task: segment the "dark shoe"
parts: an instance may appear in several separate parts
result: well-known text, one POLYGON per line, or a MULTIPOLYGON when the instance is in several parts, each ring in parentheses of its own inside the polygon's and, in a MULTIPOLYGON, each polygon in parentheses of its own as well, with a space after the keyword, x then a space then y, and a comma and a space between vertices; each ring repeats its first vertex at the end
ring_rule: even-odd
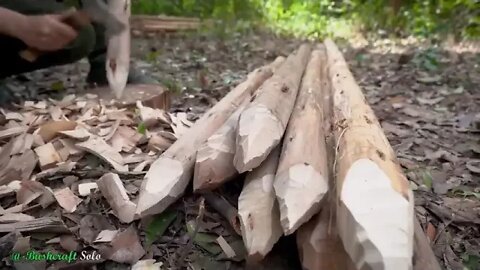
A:
MULTIPOLYGON (((128 74, 127 84, 160 84, 157 80, 150 76, 146 74, 144 70, 130 66, 129 75, 128 74)), ((103 86, 108 85, 108 81, 106 75, 105 66, 91 65, 91 67, 87 77, 87 83, 92 85, 103 86)))

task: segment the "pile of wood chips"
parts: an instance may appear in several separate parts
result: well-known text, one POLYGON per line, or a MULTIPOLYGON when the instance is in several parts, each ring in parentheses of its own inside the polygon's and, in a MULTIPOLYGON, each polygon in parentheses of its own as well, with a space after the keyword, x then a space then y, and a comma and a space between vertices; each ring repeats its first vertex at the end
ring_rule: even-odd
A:
MULTIPOLYGON (((421 227, 414 217, 413 195, 390 146, 373 112, 366 102, 341 53, 332 41, 314 46, 305 44, 286 58, 280 57, 270 64, 257 69, 193 124, 186 113, 169 113, 161 109, 148 107, 138 101, 134 109, 103 104, 90 94, 83 97, 68 96, 60 101, 25 102, 21 112, 2 111, 4 118, 0 137, 4 142, 0 155, 0 232, 53 232, 63 235, 47 242, 58 243, 66 250, 76 250, 80 244, 67 234, 79 228, 97 226, 88 220, 71 220, 77 227, 67 225, 80 203, 101 194, 107 201, 118 220, 125 224, 163 212, 183 195, 193 178, 193 190, 221 213, 242 237, 247 253, 247 264, 254 269, 282 236, 296 233, 299 255, 304 269, 413 269, 440 269, 421 227), (228 204, 219 205, 212 191, 229 181, 239 181, 245 176, 244 185, 238 200, 238 209, 228 204), (41 214, 35 217, 21 213, 38 208, 40 213, 53 203, 62 207, 62 220, 57 213, 41 214)), ((108 247, 100 248, 103 258, 133 264, 154 264, 149 260, 139 261, 145 254, 135 230, 131 228, 122 231, 111 228, 88 234, 79 232, 83 241, 91 245, 108 242, 108 247)), ((227 257, 232 256, 232 249, 223 239, 219 244, 227 257)))

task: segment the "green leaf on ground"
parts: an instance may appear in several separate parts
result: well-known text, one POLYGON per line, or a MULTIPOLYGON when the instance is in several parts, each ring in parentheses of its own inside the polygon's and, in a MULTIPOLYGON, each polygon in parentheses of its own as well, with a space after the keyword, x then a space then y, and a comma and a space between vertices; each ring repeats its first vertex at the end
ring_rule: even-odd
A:
POLYGON ((64 85, 62 81, 55 81, 57 82, 53 82, 50 87, 51 87, 52 90, 57 91, 61 91, 65 89, 64 85))
MULTIPOLYGON (((197 232, 194 237, 193 240, 195 244, 196 244, 208 252, 213 255, 217 255, 222 252, 222 251, 221 247, 217 244, 216 240, 218 236, 217 236, 213 234, 203 233, 197 232)), ((192 237, 194 233, 195 229, 195 223, 194 221, 190 221, 188 222, 187 223, 187 231, 190 237, 192 237)))
POLYGON ((151 221, 147 227, 146 232, 146 237, 147 245, 151 245, 158 237, 163 235, 167 229, 170 224, 175 220, 177 216, 177 212, 169 211, 167 211, 155 216, 153 220, 151 221))
POLYGON ((137 132, 143 135, 147 134, 146 133, 146 127, 144 122, 140 122, 138 125, 137 130, 137 132))
POLYGON ((480 257, 478 256, 465 253, 465 254, 462 255, 462 258, 464 266, 464 270, 476 270, 480 268, 480 257))
POLYGON ((433 178, 430 172, 426 170, 422 172, 422 176, 423 184, 429 189, 431 189, 433 185, 433 178))

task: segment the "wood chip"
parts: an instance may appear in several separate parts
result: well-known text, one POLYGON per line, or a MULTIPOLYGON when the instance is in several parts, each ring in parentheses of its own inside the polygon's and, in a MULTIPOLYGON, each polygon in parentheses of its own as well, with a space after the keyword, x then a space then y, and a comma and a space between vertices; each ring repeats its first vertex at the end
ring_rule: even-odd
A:
POLYGON ((125 166, 122 156, 102 139, 97 137, 96 138, 92 138, 87 141, 81 143, 77 143, 76 146, 100 158, 111 165, 115 170, 120 171, 128 171, 128 166, 125 166))
POLYGON ((35 218, 29 215, 28 215, 21 213, 7 213, 7 214, 0 216, 0 223, 11 223, 29 221, 34 220, 35 218))
POLYGON ((16 198, 18 203, 21 204, 27 205, 34 200, 39 197, 44 193, 45 189, 45 188, 42 183, 35 181, 23 181, 20 183, 21 187, 17 194, 16 198))
POLYGON ((233 249, 223 237, 224 236, 219 236, 216 240, 219 245, 220 246, 227 257, 228 258, 234 258, 236 255, 235 251, 233 249))
POLYGON ((28 128, 29 127, 24 126, 20 126, 18 127, 14 127, 2 130, 0 130, 0 139, 4 139, 9 138, 22 133, 27 132, 28 128))
POLYGON ((61 158, 54 147, 52 143, 48 143, 41 146, 36 147, 34 150, 37 155, 39 159, 40 166, 42 170, 48 169, 54 167, 55 164, 62 161, 61 158))
POLYGON ((54 191, 54 196, 57 201, 61 207, 65 209, 68 213, 73 213, 76 209, 78 204, 82 202, 82 200, 75 195, 70 189, 70 188, 67 187, 62 189, 54 191))
POLYGON ((0 224, 0 232, 3 233, 10 232, 16 230, 19 232, 35 232, 58 233, 70 233, 69 229, 65 225, 59 218, 53 217, 43 217, 45 218, 40 218, 29 221, 24 221, 6 224, 0 224))
POLYGON ((91 190, 94 190, 98 188, 98 187, 97 183, 91 182, 87 183, 83 183, 78 185, 78 192, 80 196, 86 196, 90 195, 91 190))
POLYGON ((92 134, 85 129, 80 127, 79 129, 77 126, 77 128, 73 130, 61 131, 59 133, 64 135, 70 138, 76 139, 82 141, 88 140, 92 134))
POLYGON ((41 124, 38 134, 42 137, 43 141, 48 142, 52 140, 60 131, 69 131, 74 130, 77 124, 76 122, 70 121, 52 121, 42 125, 41 124))
POLYGON ((98 187, 102 194, 106 199, 113 210, 115 214, 121 222, 128 223, 133 222, 136 207, 135 203, 131 202, 123 185, 120 179, 117 174, 107 173, 97 180, 98 187))

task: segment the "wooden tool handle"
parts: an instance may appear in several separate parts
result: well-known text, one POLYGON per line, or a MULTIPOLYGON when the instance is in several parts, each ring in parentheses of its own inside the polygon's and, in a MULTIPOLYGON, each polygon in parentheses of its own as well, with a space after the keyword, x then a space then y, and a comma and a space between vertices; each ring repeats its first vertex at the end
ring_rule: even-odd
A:
MULTIPOLYGON (((89 18, 86 13, 76 10, 72 8, 63 13, 62 22, 70 26, 74 29, 78 31, 79 30, 90 22, 89 18)), ((37 60, 40 56, 48 52, 46 52, 33 48, 29 48, 24 50, 19 53, 20 57, 29 62, 33 62, 37 60)))

